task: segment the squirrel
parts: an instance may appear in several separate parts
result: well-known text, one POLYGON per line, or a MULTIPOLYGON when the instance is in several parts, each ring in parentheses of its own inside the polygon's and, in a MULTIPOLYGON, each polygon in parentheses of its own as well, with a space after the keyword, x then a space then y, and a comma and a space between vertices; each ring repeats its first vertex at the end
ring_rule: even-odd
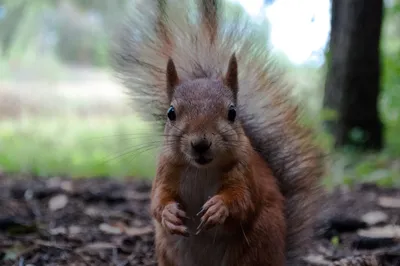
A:
POLYGON ((132 95, 133 109, 145 119, 157 122, 159 132, 163 137, 163 143, 157 160, 157 168, 151 194, 151 210, 155 223, 155 242, 158 265, 164 266, 211 265, 243 266, 248 265, 262 266, 297 265, 310 242, 313 230, 313 224, 322 190, 320 182, 325 170, 323 151, 314 142, 314 132, 302 124, 299 106, 290 100, 290 88, 274 66, 264 43, 256 41, 257 37, 264 37, 252 25, 243 12, 233 13, 234 21, 225 16, 224 0, 197 0, 193 2, 188 0, 136 1, 136 12, 130 16, 117 37, 112 53, 112 63, 116 76, 132 95))

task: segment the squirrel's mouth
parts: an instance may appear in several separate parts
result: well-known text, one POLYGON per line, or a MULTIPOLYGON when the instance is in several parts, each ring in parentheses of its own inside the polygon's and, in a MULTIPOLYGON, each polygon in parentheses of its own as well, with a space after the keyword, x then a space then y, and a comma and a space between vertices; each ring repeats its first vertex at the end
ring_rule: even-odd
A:
POLYGON ((201 156, 197 157, 194 161, 198 164, 201 165, 205 165, 209 163, 214 159, 210 158, 207 158, 203 156, 201 156))

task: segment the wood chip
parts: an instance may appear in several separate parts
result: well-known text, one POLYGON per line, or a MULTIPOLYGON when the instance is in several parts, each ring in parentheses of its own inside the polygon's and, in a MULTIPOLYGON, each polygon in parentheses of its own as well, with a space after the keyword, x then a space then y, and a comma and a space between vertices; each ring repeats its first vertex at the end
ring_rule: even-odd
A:
POLYGON ((312 265, 320 266, 327 265, 331 265, 331 262, 324 259, 324 256, 320 255, 309 255, 305 257, 304 256, 303 260, 308 263, 312 265))
POLYGON ((61 178, 57 177, 53 177, 46 181, 46 183, 47 187, 52 188, 59 188, 62 181, 61 182, 61 178))
POLYGON ((389 218, 387 214, 381 211, 371 211, 373 212, 369 212, 363 215, 361 219, 369 225, 371 226, 387 222, 389 218))
POLYGON ((386 225, 388 226, 378 227, 373 227, 366 230, 360 230, 356 233, 360 236, 372 238, 399 238, 400 240, 400 226, 394 225, 386 225))
POLYGON ((49 201, 49 209, 52 211, 56 211, 62 209, 66 206, 68 202, 68 198, 66 195, 62 194, 52 197, 49 201))
POLYGON ((90 207, 86 208, 84 212, 85 214, 94 218, 97 217, 102 217, 102 211, 100 209, 93 207, 90 207))
POLYGON ((396 197, 380 197, 378 201, 378 203, 381 207, 388 208, 400 208, 400 198, 396 197))
POLYGON ((125 234, 129 236, 139 236, 148 234, 153 232, 153 227, 150 225, 142 227, 138 226, 128 227, 125 223, 121 222, 117 222, 113 224, 112 227, 117 228, 118 228, 125 234))
POLYGON ((65 227, 59 227, 51 229, 49 231, 51 235, 64 235, 68 232, 67 231, 65 227))
POLYGON ((104 223, 100 225, 99 228, 102 232, 109 234, 115 235, 122 234, 122 232, 121 228, 109 225, 109 224, 104 223))
POLYGON ((138 236, 148 234, 153 232, 153 228, 151 226, 148 226, 139 228, 132 227, 128 227, 124 229, 124 232, 129 236, 138 236))
POLYGON ((69 226, 68 231, 70 235, 76 235, 82 232, 82 228, 78 226, 69 226))
POLYGON ((77 249, 76 252, 89 251, 95 251, 107 249, 113 249, 117 248, 117 246, 111 243, 105 242, 94 242, 96 243, 92 243, 85 246, 77 249))
POLYGON ((126 199, 131 200, 143 201, 151 199, 150 198, 150 194, 145 192, 144 193, 133 191, 127 191, 125 197, 126 195, 126 199))
POLYGON ((65 181, 61 182, 61 189, 68 193, 72 193, 74 191, 72 182, 70 181, 65 181))

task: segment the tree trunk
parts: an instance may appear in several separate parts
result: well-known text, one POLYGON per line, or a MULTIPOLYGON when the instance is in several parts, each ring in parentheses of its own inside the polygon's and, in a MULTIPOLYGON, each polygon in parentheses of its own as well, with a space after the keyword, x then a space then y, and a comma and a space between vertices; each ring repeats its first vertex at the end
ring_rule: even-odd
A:
POLYGON ((329 57, 329 68, 325 88, 324 107, 335 112, 335 119, 326 123, 329 131, 334 135, 336 147, 349 146, 365 149, 378 150, 382 148, 383 126, 380 119, 377 105, 380 88, 380 41, 383 12, 383 0, 332 0, 332 8, 331 33, 329 57))

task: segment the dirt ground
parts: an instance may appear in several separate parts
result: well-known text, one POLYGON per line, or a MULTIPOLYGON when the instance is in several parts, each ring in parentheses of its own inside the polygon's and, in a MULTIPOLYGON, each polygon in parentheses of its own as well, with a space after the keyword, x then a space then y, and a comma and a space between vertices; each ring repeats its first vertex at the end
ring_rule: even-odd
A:
MULTIPOLYGON (((157 265, 154 257, 153 228, 148 211, 150 183, 146 181, 94 179, 74 180, 59 178, 46 179, 17 175, 1 175, 0 180, 0 265, 9 266, 13 265, 84 266, 88 265, 143 266, 157 265)), ((356 186, 351 190, 340 188, 329 194, 320 213, 319 221, 316 226, 313 244, 308 253, 304 257, 304 265, 337 265, 331 262, 344 257, 366 254, 383 265, 400 265, 400 189, 384 189, 368 184, 356 186)), ((355 263, 351 265, 379 265, 355 263)))

